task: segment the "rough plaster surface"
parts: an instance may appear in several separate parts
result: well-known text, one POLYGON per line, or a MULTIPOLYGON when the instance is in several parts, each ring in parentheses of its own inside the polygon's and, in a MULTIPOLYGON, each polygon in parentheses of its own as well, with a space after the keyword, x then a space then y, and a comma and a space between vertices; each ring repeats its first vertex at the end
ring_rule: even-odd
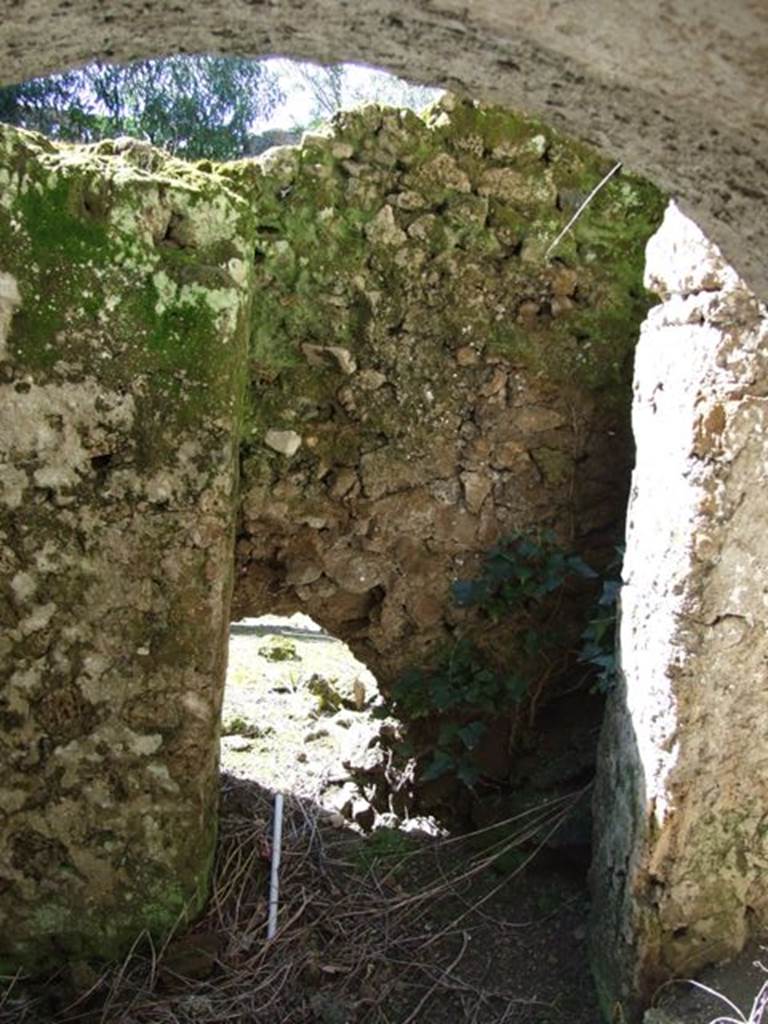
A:
POLYGON ((764 611, 768 551, 764 526, 768 314, 694 225, 672 206, 648 250, 648 282, 663 298, 644 325, 636 356, 633 422, 638 452, 628 514, 621 629, 622 686, 610 701, 604 731, 596 797, 597 842, 592 881, 594 892, 594 963, 607 1013, 622 1001, 629 1018, 667 977, 687 974, 738 952, 750 934, 764 932, 768 924, 764 871, 768 856, 768 761, 762 737, 767 716, 765 666, 768 650, 764 611))
POLYGON ((249 297, 247 267, 250 251, 239 234, 243 203, 205 175, 171 166, 139 144, 116 156, 112 144, 88 150, 56 149, 20 131, 0 133, 0 764, 0 963, 4 974, 19 962, 36 968, 69 957, 120 955, 144 927, 163 934, 185 910, 195 910, 205 894, 215 826, 218 714, 229 615, 238 429, 245 364, 244 308, 249 297), (176 241, 183 224, 189 250, 176 241))
POLYGON ((217 0, 181 5, 148 6, 137 0, 120 0, 105 6, 95 0, 1 0, 0 80, 16 81, 99 57, 121 61, 182 51, 265 55, 278 53, 304 58, 366 61, 415 80, 444 85, 543 116, 556 127, 601 147, 672 193, 758 293, 768 295, 766 197, 768 138, 765 77, 768 10, 763 0, 701 0, 694 8, 680 0, 573 0, 569 3, 437 0, 344 3, 340 0, 296 0, 255 4, 244 0, 217 0))

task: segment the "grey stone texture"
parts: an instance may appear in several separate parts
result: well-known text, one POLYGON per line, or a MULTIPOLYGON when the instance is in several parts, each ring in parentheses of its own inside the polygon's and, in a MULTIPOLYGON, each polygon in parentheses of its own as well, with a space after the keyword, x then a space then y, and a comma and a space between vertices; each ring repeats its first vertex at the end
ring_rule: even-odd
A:
MULTIPOLYGON (((237 613, 309 609, 378 667, 423 656, 468 620, 448 604, 448 582, 477 568, 481 551, 502 534, 547 522, 570 548, 605 555, 615 538, 629 456, 627 372, 645 302, 638 287, 642 250, 662 205, 656 189, 626 174, 614 178, 550 261, 543 254, 574 201, 611 163, 538 124, 448 98, 425 125, 413 115, 372 108, 338 120, 332 133, 225 168, 202 172, 129 141, 72 149, 8 129, 0 134, 0 523, 2 718, 0 949, 3 967, 121 951, 143 926, 162 933, 203 900, 215 825, 217 731, 231 588, 240 441, 243 469, 237 560, 237 613)), ((677 236, 673 211, 651 251, 649 284, 665 301, 646 321, 638 354, 634 419, 638 453, 630 510, 621 635, 623 682, 610 703, 597 790, 594 951, 604 1007, 633 1019, 660 980, 736 950, 768 917, 761 871, 765 863, 764 662, 765 313, 753 296, 690 224, 677 236)), ((685 192, 698 170, 698 213, 726 246, 744 228, 737 256, 758 285, 754 244, 766 227, 753 212, 758 147, 747 102, 727 127, 700 106, 705 87, 666 106, 623 82, 632 56, 652 79, 648 48, 600 49, 580 37, 599 74, 554 53, 570 9, 529 28, 539 43, 521 42, 497 10, 360 8, 358 16, 328 7, 293 7, 292 18, 328 13, 314 51, 347 57, 352 20, 380 63, 430 79, 443 59, 469 85, 526 81, 534 107, 566 90, 568 103, 555 114, 586 136, 599 99, 606 104, 591 133, 624 123, 614 147, 685 192), (725 172, 706 128, 713 119, 729 162, 725 172), (739 184, 727 204, 715 186, 726 172, 739 184), (672 156, 699 129, 703 148, 672 156), (382 19, 400 45, 383 53, 382 19), (668 117, 673 140, 653 131, 668 117)), ((113 8, 109 44, 99 17, 63 7, 53 34, 63 64, 107 46, 120 57, 170 49, 165 11, 121 29, 130 6, 113 8), (140 50, 129 43, 142 23, 147 29, 140 50)), ((304 30, 264 32, 250 9, 214 7, 220 48, 312 50, 304 30)), ((748 41, 739 64, 725 60, 750 26, 747 7, 729 13, 731 33, 709 51, 727 109, 749 80, 748 41)), ((33 68, 31 4, 11 6, 3 26, 13 68, 33 68)), ((185 40, 204 50, 214 37, 187 22, 185 40)), ((598 34, 605 47, 619 24, 607 11, 598 34)), ((487 631, 486 642, 504 652, 502 632, 487 631)), ((622 7, 625 34, 640 8, 622 7)), ((526 708, 531 719, 545 694, 535 692, 526 708)), ((665 71, 653 85, 658 95, 671 85, 665 71)))
POLYGON ((648 250, 648 283, 663 299, 645 321, 636 354, 633 423, 638 451, 629 505, 620 636, 622 683, 608 703, 595 798, 596 846, 592 874, 594 916, 593 961, 607 1016, 623 1003, 624 1019, 632 1020, 660 983, 737 954, 749 936, 764 934, 768 926, 765 866, 768 861, 768 769, 766 749, 768 636, 764 617, 768 551, 765 529, 768 313, 697 228, 672 205, 648 250))
POLYGON ((568 3, 494 0, 420 0, 359 0, 352 5, 338 0, 302 0, 256 4, 243 0, 214 0, 177 6, 118 0, 105 5, 95 0, 1 0, 0 81, 16 81, 99 58, 121 61, 178 52, 206 52, 260 55, 283 54, 299 58, 364 61, 421 82, 438 84, 544 117, 550 124, 597 146, 669 191, 724 253, 758 294, 768 296, 768 222, 765 217, 768 140, 765 75, 768 8, 762 0, 700 0, 695 6, 678 0, 572 0, 568 3))
MULTIPOLYGON (((649 299, 641 292, 644 245, 663 214, 664 199, 652 185, 624 175, 608 186, 548 261, 543 253, 572 214, 572 195, 598 182, 611 164, 532 121, 446 96, 423 120, 408 112, 371 108, 338 117, 325 136, 314 136, 297 151, 273 150, 255 164, 237 165, 229 173, 260 208, 252 335, 251 409, 243 445, 242 510, 234 606, 237 617, 302 611, 348 642, 386 688, 406 669, 429 662, 458 635, 478 635, 498 667, 521 661, 519 633, 506 621, 496 628, 452 599, 451 584, 478 573, 484 554, 501 536, 553 530, 563 548, 601 567, 611 557, 622 527, 631 461, 629 418, 631 355, 649 299)), ((495 737, 497 774, 509 770, 509 713, 495 737)), ((583 610, 560 615, 571 631, 566 649, 584 628, 583 610)))
POLYGON ((218 722, 229 623, 238 435, 245 377, 246 339, 243 313, 249 294, 246 205, 217 179, 183 167, 139 144, 59 150, 24 132, 0 132, 0 844, 0 973, 11 974, 19 962, 33 969, 91 956, 121 956, 144 928, 160 936, 202 905, 213 851, 218 783, 218 722), (185 226, 191 249, 166 244, 171 220, 185 226))

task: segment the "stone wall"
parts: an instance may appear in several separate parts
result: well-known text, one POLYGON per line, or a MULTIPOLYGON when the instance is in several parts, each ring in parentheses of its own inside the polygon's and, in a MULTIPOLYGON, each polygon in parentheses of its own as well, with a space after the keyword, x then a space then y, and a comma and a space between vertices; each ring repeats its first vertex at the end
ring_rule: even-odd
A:
MULTIPOLYGON (((514 626, 493 630, 451 601, 451 582, 474 575, 486 550, 504 534, 538 535, 551 528, 564 549, 578 552, 599 568, 609 561, 622 530, 632 452, 628 415, 632 352, 648 298, 641 287, 643 247, 663 209, 659 192, 640 180, 622 176, 609 184, 549 258, 546 248, 610 164, 534 122, 448 98, 432 109, 426 123, 410 112, 371 109, 339 117, 331 131, 229 171, 258 206, 256 286, 253 313, 251 417, 244 445, 242 510, 234 614, 303 611, 349 643, 385 687, 407 667, 426 663, 459 635, 480 635, 500 663, 516 661, 514 626)), ((575 616, 576 638, 586 622, 584 608, 575 616)), ((564 630, 564 647, 572 646, 574 630, 564 630)))
MULTIPOLYGON (((2 736, 1 954, 8 965, 119 951, 144 926, 161 933, 183 912, 193 913, 204 894, 215 825, 217 732, 233 566, 238 443, 243 465, 236 614, 304 608, 352 644, 390 680, 407 664, 421 663, 469 622, 450 602, 449 582, 476 569, 481 552, 501 533, 552 528, 564 546, 604 559, 621 521, 630 448, 627 415, 632 348, 648 300, 641 286, 642 247, 661 213, 660 193, 639 179, 616 176, 550 258, 547 247, 610 163, 544 127, 498 110, 448 99, 424 122, 411 113, 372 108, 341 117, 330 132, 236 165, 184 165, 129 139, 87 147, 56 146, 23 132, 3 128, 0 167, 0 323, 2 330, 2 736)), ((487 630, 486 645, 504 660, 503 631, 487 630)))
MULTIPOLYGON (((640 285, 641 248, 662 208, 655 188, 623 174, 610 182, 552 255, 548 245, 609 164, 537 123, 448 97, 428 118, 373 108, 339 118, 331 131, 230 167, 186 166, 131 140, 81 147, 59 146, 9 128, 0 134, 0 623, 2 785, 0 789, 0 959, 4 969, 121 952, 143 927, 162 934, 203 900, 216 826, 217 733, 237 521, 237 613, 305 609, 346 639, 389 680, 406 664, 427 663, 442 643, 480 625, 449 601, 449 582, 474 572, 487 545, 503 534, 552 527, 562 545, 598 562, 606 558, 621 518, 631 441, 626 416, 634 337, 648 301, 640 285)), ((766 857, 762 746, 765 560, 760 513, 764 485, 765 311, 695 228, 676 236, 673 211, 652 246, 649 285, 665 299, 644 326, 637 362, 634 425, 639 445, 630 509, 621 636, 623 680, 610 702, 596 799, 594 962, 607 1015, 617 1001, 631 1020, 661 980, 736 951, 768 922, 760 872, 766 857)), ((510 656, 503 633, 488 629, 483 642, 503 660, 510 656)))
POLYGON ((146 6, 143 0, 59 0, 0 0, 0 81, 18 81, 99 58, 124 61, 170 53, 279 54, 308 59, 365 61, 416 81, 440 85, 544 118, 554 127, 617 155, 630 170, 643 174, 674 195, 761 297, 768 295, 766 196, 768 125, 765 115, 765 40, 768 29, 768 8, 763 0, 699 0, 693 13, 691 4, 660 0, 573 0, 561 5, 533 0, 465 2, 455 0, 356 0, 296 0, 256 4, 248 0, 192 0, 184 5, 146 6))
MULTIPOLYGON (((662 208, 657 190, 623 174, 612 180, 552 255, 548 245, 609 164, 534 121, 448 98, 427 117, 373 108, 340 117, 329 132, 227 167, 186 166, 130 140, 87 147, 58 146, 9 128, 0 135, 0 520, 1 724, 0 957, 4 968, 121 952, 143 927, 161 934, 203 900, 215 832, 218 721, 233 569, 237 569, 236 614, 303 609, 350 642, 388 683, 407 665, 427 665, 441 646, 471 632, 504 664, 512 658, 510 623, 497 631, 450 601, 450 581, 473 575, 487 546, 503 534, 552 528, 562 545, 599 564, 607 559, 621 521, 631 449, 627 409, 634 340, 648 300, 640 285, 642 248, 662 208)), ((756 732, 763 717, 762 515, 766 313, 701 235, 671 212, 651 249, 649 286, 664 298, 643 329, 636 370, 634 426, 639 445, 629 517, 621 641, 624 680, 610 702, 596 799, 594 960, 607 1015, 618 1000, 631 1020, 661 980, 731 953, 768 924, 761 879, 765 826, 764 760, 756 732)), ((575 604, 562 610, 576 628, 585 612, 575 604)))
POLYGON ((664 300, 646 320, 637 350, 633 420, 638 452, 628 513, 621 630, 622 684, 609 702, 595 800, 597 824, 592 883, 594 892, 593 961, 608 1018, 619 1001, 630 1021, 662 982, 739 952, 748 936, 766 933, 768 918, 764 873, 768 852, 768 766, 763 734, 768 708, 764 676, 768 647, 764 610, 768 551, 764 520, 768 313, 696 227, 672 206, 648 253, 648 283, 664 300))
POLYGON ((204 900, 214 839, 218 773, 218 717, 229 621, 238 435, 242 413, 252 249, 248 208, 218 177, 176 163, 138 143, 57 148, 23 132, 0 128, 0 761, 0 972, 80 957, 122 955, 143 928, 162 934, 204 900))

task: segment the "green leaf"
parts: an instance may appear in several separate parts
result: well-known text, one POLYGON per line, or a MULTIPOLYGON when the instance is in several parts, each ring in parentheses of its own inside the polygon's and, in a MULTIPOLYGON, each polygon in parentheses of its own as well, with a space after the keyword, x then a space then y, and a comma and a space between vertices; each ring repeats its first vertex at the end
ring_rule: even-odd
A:
POLYGON ((448 722, 441 725, 438 732, 438 741, 439 745, 444 747, 449 745, 460 733, 460 728, 458 724, 454 722, 448 722))
POLYGON ((487 732, 487 725, 479 720, 468 724, 458 730, 457 734, 465 747, 469 750, 474 749, 479 741, 487 732))
POLYGON ((471 606, 479 601, 483 595, 483 588, 479 581, 473 580, 455 580, 451 586, 452 593, 457 604, 461 607, 471 606))
POLYGON ((507 698, 513 702, 516 703, 524 698, 528 689, 528 683, 519 677, 515 676, 510 676, 505 680, 504 687, 507 698))
POLYGON ((432 760, 421 777, 423 781, 433 781, 453 771, 456 766, 455 758, 450 754, 441 750, 437 750, 433 755, 432 760))
POLYGON ((569 568, 578 575, 588 579, 594 579, 598 578, 598 574, 586 563, 578 556, 569 556, 568 563, 569 568))
POLYGON ((462 759, 456 770, 456 775, 466 786, 470 788, 478 781, 480 774, 476 765, 467 759, 462 759))

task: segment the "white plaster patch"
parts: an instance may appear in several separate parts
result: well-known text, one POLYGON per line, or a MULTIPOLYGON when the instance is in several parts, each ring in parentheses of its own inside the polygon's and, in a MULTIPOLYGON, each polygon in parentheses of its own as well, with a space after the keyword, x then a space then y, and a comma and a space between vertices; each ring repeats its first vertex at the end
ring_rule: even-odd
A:
POLYGON ((176 792, 179 788, 178 784, 172 779, 166 765, 158 762, 154 762, 146 766, 146 772, 154 778, 166 789, 176 792))
POLYGON ((11 465, 0 465, 0 503, 13 510, 17 508, 22 504, 24 493, 29 484, 29 479, 26 472, 21 469, 11 465))
POLYGON ((11 688, 16 687, 26 691, 33 691, 41 681, 41 671, 36 667, 15 671, 10 680, 10 684, 11 688))
POLYGON ((159 270, 152 276, 152 281, 158 296, 155 306, 155 311, 157 315, 161 315, 167 307, 173 304, 177 300, 178 285, 163 271, 159 270))
POLYGON ((37 587, 37 583, 35 579, 31 574, 24 572, 19 572, 11 579, 11 586, 16 602, 20 604, 26 603, 33 597, 37 587))
POLYGON ((187 692, 182 699, 182 703, 189 712, 196 717, 203 720, 208 720, 211 715, 211 709, 206 701, 205 701, 198 695, 192 692, 187 692))
POLYGON ((7 352, 7 340, 13 315, 21 304, 21 298, 16 280, 11 274, 0 271, 0 360, 6 358, 7 352))
POLYGON ((128 738, 128 747, 132 752, 142 756, 148 756, 157 752, 162 745, 162 736, 159 734, 134 734, 128 738))
POLYGON ((10 210, 12 206, 14 198, 14 190, 11 189, 11 172, 5 167, 0 167, 0 208, 4 208, 10 210))
POLYGON ((228 268, 231 278, 238 287, 244 286, 248 278, 248 266, 242 259, 233 258, 228 261, 228 268))
POLYGON ((110 659, 98 653, 88 653, 83 660, 83 670, 85 674, 94 679, 100 677, 108 668, 110 664, 110 659))
POLYGON ((169 501, 174 493, 174 480, 171 474, 162 472, 157 474, 146 483, 145 490, 148 499, 154 503, 161 503, 169 501))
POLYGON ((47 627, 54 615, 57 609, 53 602, 50 602, 37 607, 25 618, 20 621, 19 628, 22 634, 26 636, 39 631, 47 627))
MULTIPOLYGON (((32 476, 35 486, 57 490, 76 486, 82 476, 90 471, 90 459, 93 453, 102 453, 106 439, 113 433, 128 433, 134 418, 134 396, 106 392, 94 379, 77 383, 37 385, 32 382, 25 393, 8 386, 0 390, 0 435, 3 439, 3 456, 17 465, 33 461, 37 466, 32 476)), ((13 466, 0 467, 0 497, 9 508, 17 508, 23 500, 24 491, 30 484, 28 477, 13 466)))

